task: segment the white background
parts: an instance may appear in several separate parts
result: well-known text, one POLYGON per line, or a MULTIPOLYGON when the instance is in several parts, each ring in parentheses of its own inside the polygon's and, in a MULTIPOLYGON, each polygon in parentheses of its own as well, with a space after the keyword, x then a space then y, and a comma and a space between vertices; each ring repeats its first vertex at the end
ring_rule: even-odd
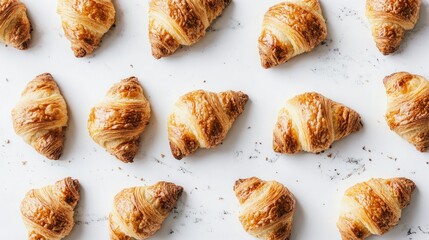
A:
POLYGON ((68 239, 108 239, 108 216, 114 195, 123 188, 154 183, 160 180, 172 181, 184 187, 185 192, 178 204, 176 212, 171 214, 153 239, 253 239, 242 228, 237 216, 239 206, 232 189, 235 179, 255 176, 267 180, 276 180, 286 185, 296 196, 297 204, 292 239, 340 239, 336 226, 340 199, 345 189, 356 183, 375 177, 407 176, 416 182, 417 187, 410 206, 404 209, 401 224, 380 239, 429 239, 429 222, 427 203, 429 199, 429 154, 417 152, 414 147, 389 130, 384 118, 386 100, 382 78, 394 72, 403 70, 429 77, 428 65, 429 37, 428 19, 429 11, 428 3, 424 1, 419 22, 414 30, 408 32, 398 52, 390 56, 382 56, 375 47, 364 12, 364 1, 323 0, 322 7, 328 26, 328 39, 311 53, 299 56, 282 66, 266 71, 260 65, 257 44, 263 16, 268 7, 278 2, 273 0, 259 1, 234 0, 202 40, 191 47, 182 48, 173 56, 160 60, 152 58, 147 34, 148 18, 148 0, 114 1, 117 12, 116 26, 105 37, 100 48, 91 56, 81 59, 75 58, 65 37, 56 10, 56 1, 41 1, 23 0, 27 6, 34 29, 30 49, 23 52, 10 47, 0 46, 0 212, 0 227, 3 239, 26 239, 26 231, 20 216, 19 203, 29 189, 47 185, 67 176, 78 178, 82 186, 81 199, 75 213, 76 225, 68 239), (323 154, 276 155, 272 149, 272 132, 278 111, 285 100, 306 91, 317 91, 358 111, 362 117, 365 128, 339 142, 323 154), (245 112, 238 118, 222 145, 212 150, 201 150, 181 161, 174 160, 170 152, 167 137, 167 119, 174 103, 182 94, 200 88, 213 91, 242 90, 250 96, 245 112), (91 140, 87 131, 87 118, 91 107, 101 100, 111 85, 131 75, 138 77, 152 106, 153 115, 143 135, 140 150, 133 164, 123 164, 91 140), (45 72, 52 73, 68 103, 69 121, 63 155, 59 161, 51 161, 38 154, 13 131, 10 114, 26 84, 36 76, 45 72))

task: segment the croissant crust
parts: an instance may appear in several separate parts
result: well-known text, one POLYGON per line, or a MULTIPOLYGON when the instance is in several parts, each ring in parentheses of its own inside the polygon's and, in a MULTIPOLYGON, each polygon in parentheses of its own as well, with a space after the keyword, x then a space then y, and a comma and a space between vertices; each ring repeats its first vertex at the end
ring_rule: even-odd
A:
POLYGON ((39 189, 30 190, 22 201, 20 208, 22 217, 28 232, 28 239, 33 240, 41 240, 45 239, 54 240, 60 240, 67 236, 71 231, 74 225, 74 221, 73 217, 75 208, 80 198, 79 190, 80 186, 78 181, 69 177, 55 183, 54 185, 50 185, 39 189))
POLYGON ((248 100, 248 96, 241 92, 228 91, 224 92, 216 93, 201 90, 197 90, 189 93, 181 97, 176 103, 172 113, 169 118, 168 125, 168 133, 171 151, 173 155, 176 159, 180 159, 196 151, 199 147, 204 148, 212 148, 220 144, 226 136, 233 123, 239 115, 243 112, 245 104, 248 100))
POLYGON ((343 240, 362 240, 368 237, 372 234, 381 235, 385 233, 397 225, 401 217, 401 210, 407 206, 410 202, 412 194, 416 186, 413 181, 405 178, 392 178, 390 179, 372 179, 366 182, 357 184, 346 190, 341 204, 340 215, 337 225, 343 240))
POLYGON ((150 102, 145 98, 142 88, 136 77, 130 77, 113 86, 108 92, 103 101, 91 109, 88 121, 88 128, 91 138, 121 161, 126 162, 132 162, 138 150, 141 135, 149 122, 151 114, 150 102))
POLYGON ((261 63, 264 68, 270 68, 279 65, 300 54, 310 51, 321 43, 327 37, 327 27, 318 0, 287 0, 271 7, 265 14, 262 27, 262 31, 258 41, 261 63))
POLYGON ((175 206, 183 191, 183 188, 172 183, 166 182, 159 182, 151 186, 145 187, 135 187, 122 190, 122 191, 115 196, 113 207, 109 217, 110 235, 110 239, 115 240, 133 240, 131 239, 141 240, 146 239, 155 234, 161 227, 161 225, 175 206))
POLYGON ((264 181, 254 177, 246 179, 241 179, 237 180, 234 186, 235 193, 241 205, 239 219, 246 231, 250 234, 256 237, 269 240, 286 240, 290 238, 292 225, 295 209, 296 201, 293 195, 286 187, 279 183, 274 181, 264 181))
POLYGON ((384 78, 384 83, 388 101, 387 105, 386 120, 391 130, 395 131, 399 135, 415 146, 417 150, 424 152, 428 150, 429 146, 429 81, 423 77, 405 72, 398 72, 384 78))
POLYGON ((18 0, 0 0, 0 41, 9 44, 18 49, 23 50, 28 48, 31 37, 31 24, 28 18, 26 6, 18 0))
POLYGON ((68 117, 66 103, 60 91, 51 74, 47 73, 38 76, 33 80, 28 83, 21 96, 21 99, 12 111, 12 115, 13 125, 16 133, 24 138, 23 139, 40 153, 50 159, 56 160, 61 156, 64 138, 64 131, 67 125, 68 117))

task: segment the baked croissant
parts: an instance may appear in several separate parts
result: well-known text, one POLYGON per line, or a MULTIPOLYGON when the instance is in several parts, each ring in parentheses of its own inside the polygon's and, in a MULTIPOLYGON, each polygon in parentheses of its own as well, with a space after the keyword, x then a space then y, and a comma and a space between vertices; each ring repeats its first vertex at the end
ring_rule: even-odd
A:
POLYGON ((150 104, 144 95, 141 86, 136 77, 130 77, 112 86, 103 100, 97 105, 91 109, 88 121, 88 129, 91 137, 96 142, 117 158, 122 161, 127 163, 132 162, 138 150, 140 137, 149 121, 151 114, 150 104))
POLYGON ((168 121, 168 136, 171 150, 174 157, 179 160, 188 155, 196 151, 199 147, 204 148, 212 148, 221 143, 226 136, 233 123, 239 115, 243 112, 245 105, 248 100, 248 96, 241 92, 230 91, 215 93, 202 90, 198 90, 189 93, 181 97, 176 103, 168 121))
POLYGON ((429 150, 429 81, 421 76, 415 75, 405 72, 398 72, 384 78, 384 83, 388 100, 387 105, 386 120, 391 130, 395 131, 399 135, 415 146, 418 150, 423 152, 429 150))
POLYGON ((320 44, 327 36, 327 27, 321 9, 320 5, 318 0, 288 0, 272 6, 266 13, 263 20, 262 31, 258 41, 259 43, 259 51, 262 67, 269 68, 279 65, 300 54, 310 51, 320 44))
POLYGON ((71 231, 74 225, 74 221, 73 217, 75 208, 80 198, 79 190, 80 186, 78 181, 69 177, 62 180, 58 181, 53 185, 46 186, 42 188, 30 190, 26 195, 21 204, 20 208, 22 217, 25 225, 28 231, 28 239, 33 240, 60 240, 67 236, 71 231))
POLYGON ((200 40, 205 34, 207 29, 215 18, 219 16, 232 0, 151 0, 149 8, 149 38, 151 43, 152 55, 157 59, 171 55, 182 45, 190 46, 200 40))
POLYGON ((0 0, 0 41, 9 44, 18 49, 22 50, 27 49, 30 41, 31 35, 31 25, 26 12, 27 11, 26 7, 23 3, 18 0, 0 0))
POLYGON ((110 238, 112 240, 141 240, 146 239, 155 234, 160 229, 162 224, 175 206, 177 201, 183 192, 183 188, 170 182, 159 182, 151 186, 143 187, 136 187, 125 189, 118 193, 115 197, 113 207, 109 216, 110 238))
POLYGON ((306 93, 296 96, 288 101, 280 111, 277 122, 274 129, 273 138, 273 148, 275 152, 292 154, 302 151, 317 153, 327 149, 331 146, 333 142, 338 140, 358 130, 362 127, 361 119, 358 113, 351 109, 341 104, 331 100, 318 93, 313 92, 311 93, 306 93))
POLYGON ((37 151, 48 158, 54 160, 59 159, 62 153, 64 138, 64 134, 68 119, 66 102, 61 94, 59 89, 51 74, 45 73, 36 77, 34 80, 30 81, 22 93, 20 100, 12 111, 12 118, 15 131, 20 136, 37 151))
POLYGON ((275 181, 264 181, 254 177, 246 179, 241 179, 237 180, 234 186, 235 193, 241 205, 239 219, 246 231, 250 234, 258 238, 270 240, 287 240, 290 238, 296 202, 292 193, 283 185, 275 181))
POLYGON ((421 0, 367 0, 366 5, 366 14, 370 24, 371 25, 372 35, 376 43, 377 48, 385 55, 395 52, 399 47, 404 36, 405 31, 413 29, 418 20, 421 3, 421 0))
POLYGON ((352 187, 347 189, 342 200, 340 211, 340 216, 338 220, 337 225, 343 240, 362 240, 368 237, 372 234, 381 235, 385 233, 397 225, 401 216, 401 210, 407 206, 410 202, 412 194, 415 188, 414 182, 405 178, 393 178, 389 179, 372 179, 366 182, 357 184, 352 187))
POLYGON ((95 49, 99 47, 103 36, 111 28, 115 21, 115 9, 111 0, 58 0, 57 12, 61 17, 63 29, 67 38, 71 43, 71 47, 76 57, 83 57, 92 53, 95 49))

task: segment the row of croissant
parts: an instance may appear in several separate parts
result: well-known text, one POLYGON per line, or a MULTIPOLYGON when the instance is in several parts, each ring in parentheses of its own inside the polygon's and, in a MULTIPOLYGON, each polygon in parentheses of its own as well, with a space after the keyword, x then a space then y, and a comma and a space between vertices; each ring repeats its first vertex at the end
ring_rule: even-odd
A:
MULTIPOLYGON (((267 68, 279 65, 300 54, 310 51, 327 38, 327 26, 318 0, 288 0, 272 6, 264 15, 262 31, 258 41, 262 67, 267 68)), ((215 18, 220 15, 232 0, 214 0, 210 1, 196 0, 192 1, 184 0, 177 3, 166 0, 151 0, 149 10, 149 37, 152 49, 152 55, 157 59, 171 55, 182 45, 188 46, 197 42, 205 35, 207 29, 215 18)), ((62 24, 66 37, 70 40, 73 51, 76 57, 83 57, 93 52, 100 45, 103 35, 111 28, 115 21, 115 8, 111 0, 58 0, 57 12, 61 16, 62 24)), ((366 13, 372 28, 372 34, 380 51, 386 55, 392 53, 398 49, 402 40, 405 30, 413 29, 419 17, 421 0, 366 0, 366 13)), ((17 0, 0 0, 0 36, 0 40, 24 50, 29 44, 31 27, 26 12, 26 7, 17 0)))
MULTIPOLYGON (((354 185, 345 191, 341 204, 339 217, 337 225, 343 240, 358 239, 363 239, 373 234, 382 235, 397 225, 401 217, 402 209, 409 205, 414 190, 416 186, 414 182, 406 178, 398 178, 382 179, 378 178, 354 185)), ((146 239, 155 234, 175 206, 183 191, 182 187, 170 182, 159 182, 150 186, 141 186, 124 189, 115 196, 109 218, 109 225, 110 239, 132 239, 141 240, 146 239)), ((296 203, 294 195, 281 183, 274 181, 266 181, 254 177, 236 180, 233 190, 240 204, 239 219, 244 229, 250 234, 261 239, 274 240, 290 239, 296 203)), ((52 185, 37 189, 33 189, 28 192, 21 203, 21 214, 29 235, 29 239, 61 239, 69 235, 74 225, 74 210, 80 198, 79 189, 79 181, 68 177, 52 185)))
MULTIPOLYGON (((288 100, 279 113, 273 134, 273 148, 275 152, 291 154, 303 151, 317 153, 327 149, 336 141, 362 128, 361 118, 357 112, 320 94, 313 92, 298 95, 288 100)), ((244 110, 245 105, 249 98, 245 93, 232 91, 215 93, 198 89, 184 95, 176 102, 168 120, 168 137, 172 155, 178 160, 193 153, 199 148, 213 148, 221 143, 237 118, 244 110)), ((88 120, 88 128, 91 138, 121 161, 132 162, 138 151, 140 137, 149 122, 151 111, 150 105, 137 78, 129 77, 112 86, 102 101, 91 109, 88 120)), ((30 81, 24 90, 19 101, 12 111, 12 118, 15 131, 20 136, 36 150, 50 159, 59 159, 62 152, 64 135, 68 120, 66 102, 53 78, 48 72, 30 81)), ((398 72, 386 77, 384 81, 388 100, 386 120, 391 129, 411 143, 421 152, 429 149, 429 81, 420 76, 404 72, 398 72)))

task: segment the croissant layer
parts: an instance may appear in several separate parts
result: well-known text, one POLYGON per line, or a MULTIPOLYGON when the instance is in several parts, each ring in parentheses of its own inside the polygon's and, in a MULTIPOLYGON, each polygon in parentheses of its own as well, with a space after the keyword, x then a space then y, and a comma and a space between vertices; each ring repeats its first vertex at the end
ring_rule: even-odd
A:
POLYGON ((140 136, 149 122, 151 114, 150 104, 143 94, 143 90, 136 77, 130 77, 112 86, 103 100, 97 105, 91 109, 88 121, 88 129, 91 137, 96 142, 121 161, 126 162, 132 162, 139 149, 140 136))
POLYGON ((421 0, 367 0, 366 5, 366 14, 371 26, 372 34, 378 49, 385 55, 391 54, 399 48, 405 33, 405 31, 413 29, 419 18, 419 13, 421 4, 421 0))
POLYGON ((62 152, 64 139, 64 132, 67 125, 68 118, 66 102, 61 94, 59 89, 51 74, 47 73, 37 76, 34 80, 30 81, 22 93, 19 101, 12 111, 12 118, 15 131, 18 135, 22 136, 25 141, 41 154, 50 159, 56 160, 60 157, 62 152))
POLYGON ((199 148, 212 148, 220 144, 226 136, 233 123, 236 119, 244 110, 245 105, 248 100, 248 96, 241 92, 230 91, 215 93, 202 90, 197 90, 184 95, 176 103, 172 113, 169 118, 168 125, 168 132, 170 147, 173 155, 176 159, 180 159, 191 154, 199 148))
POLYGON ((399 135, 415 146, 417 150, 424 152, 429 149, 429 81, 423 77, 405 72, 398 72, 384 78, 384 84, 386 89, 387 99, 387 103, 386 120, 391 130, 395 131, 399 135))
POLYGON ((99 47, 103 36, 113 25, 115 21, 115 16, 116 12, 113 4, 111 0, 58 0, 57 12, 61 17, 63 29, 67 38, 71 43, 71 47, 76 57, 83 57, 89 54, 92 54, 95 49, 99 47))
POLYGON ((175 206, 183 191, 183 188, 170 182, 159 182, 151 186, 127 188, 123 190, 115 196, 113 207, 109 217, 110 235, 110 239, 115 240, 141 240, 146 239, 155 234, 160 229, 162 224, 172 210, 175 206))
POLYGON ((312 92, 299 95, 287 101, 283 108, 279 111, 278 119, 273 132, 273 148, 276 152, 292 154, 302 151, 317 153, 327 149, 331 146, 333 142, 338 140, 358 130, 362 127, 361 119, 358 113, 351 109, 341 104, 331 100, 318 93, 312 92))
POLYGON ((287 0, 271 7, 265 14, 262 27, 262 31, 258 41, 261 63, 264 68, 270 68, 279 65, 300 54, 310 51, 320 44, 327 36, 327 27, 318 0, 287 0))
POLYGON ((215 18, 221 14, 224 9, 232 0, 151 0, 149 8, 149 37, 152 49, 152 55, 157 59, 171 55, 182 45, 190 46, 200 40, 205 34, 207 29, 215 18))
POLYGON ((295 209, 296 201, 292 193, 283 185, 275 181, 264 181, 255 177, 237 180, 234 186, 234 191, 241 205, 240 210, 239 219, 242 224, 244 229, 250 234, 261 239, 274 240, 286 240, 290 238, 295 209))
POLYGON ((18 0, 0 0, 0 41, 9 44, 18 49, 23 50, 28 48, 31 37, 31 24, 28 18, 26 6, 18 0))
POLYGON ((22 217, 28 232, 28 239, 33 240, 60 240, 67 236, 71 231, 74 225, 74 221, 73 217, 75 208, 80 198, 79 190, 80 186, 78 180, 69 177, 56 182, 54 185, 50 185, 39 189, 30 190, 26 195, 22 201, 20 207, 22 217))
POLYGON ((343 240, 361 240, 366 238, 373 234, 378 235, 382 235, 397 225, 401 217, 401 210, 407 206, 410 202, 412 194, 416 186, 413 181, 405 178, 392 178, 390 179, 372 179, 366 182, 357 184, 346 190, 341 204, 340 215, 337 225, 343 240))

